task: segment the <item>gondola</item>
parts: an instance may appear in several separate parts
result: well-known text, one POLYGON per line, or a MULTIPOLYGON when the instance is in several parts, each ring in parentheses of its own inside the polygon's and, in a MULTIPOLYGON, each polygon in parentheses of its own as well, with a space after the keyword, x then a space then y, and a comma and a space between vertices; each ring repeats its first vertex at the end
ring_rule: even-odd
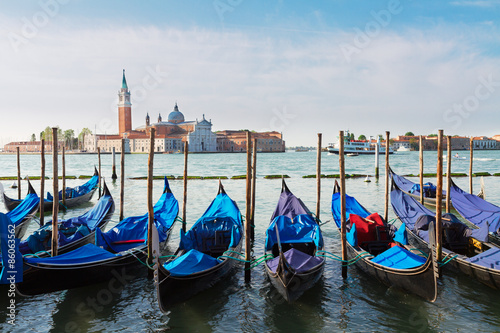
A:
MULTIPOLYGON (((119 276, 131 278, 135 277, 137 272, 136 266, 146 261, 147 251, 148 213, 141 216, 127 217, 106 233, 96 228, 95 244, 88 244, 75 250, 55 257, 40 258, 25 256, 23 282, 16 284, 17 292, 24 295, 32 295, 74 288, 107 281, 119 276)), ((156 228, 155 234, 160 244, 165 248, 178 213, 178 203, 171 191, 166 179, 163 193, 154 207, 154 221, 156 228)))
POLYGON ((15 225, 15 237, 19 239, 23 238, 28 228, 30 223, 34 217, 39 208, 39 203, 40 199, 28 179, 28 193, 19 205, 14 209, 10 211, 6 214, 15 225))
MULTIPOLYGON (((62 190, 58 193, 60 209, 72 208, 80 205, 91 200, 94 193, 97 190, 99 182, 99 175, 97 169, 95 168, 93 176, 85 183, 79 186, 73 188, 69 187, 66 188, 66 192, 65 205, 63 205, 62 198, 62 190)), ((3 195, 4 203, 6 210, 11 211, 20 204, 22 200, 13 199, 7 196, 4 191, 3 195)), ((52 211, 53 207, 53 196, 47 192, 47 198, 44 199, 44 212, 48 212, 52 211)))
MULTIPOLYGON (((500 289, 500 248, 493 244, 488 242, 488 226, 477 229, 471 229, 452 214, 447 213, 442 215, 442 235, 443 243, 442 248, 443 258, 447 263, 444 268, 451 268, 460 271, 495 289, 500 289)), ((432 229, 429 225, 435 221, 435 213, 425 207, 412 197, 404 193, 393 181, 391 195, 391 204, 396 215, 406 226, 410 242, 413 246, 427 251, 428 232, 432 229)))
POLYGON ((272 284, 287 302, 292 302, 298 299, 302 294, 313 286, 322 276, 325 264, 325 258, 317 256, 317 251, 324 250, 323 238, 318 222, 304 203, 291 192, 283 179, 281 194, 276 208, 271 218, 271 222, 266 232, 265 254, 275 257, 266 261, 265 265, 267 274, 272 284))
MULTIPOLYGON (((431 251, 434 255, 429 255, 425 258, 414 253, 406 246, 407 242, 404 232, 404 226, 398 230, 393 226, 389 225, 376 213, 371 213, 367 210, 353 197, 346 194, 345 199, 346 203, 347 253, 347 258, 363 271, 388 286, 392 286, 417 295, 431 302, 435 302, 437 295, 437 286, 438 268, 435 259, 435 250, 431 251)), ((341 231, 341 219, 340 196, 338 183, 336 181, 332 198, 332 213, 339 232, 341 231)), ((435 249, 434 241, 431 248, 435 249)), ((433 234, 429 238, 434 240, 433 234)))
MULTIPOLYGON (((397 174, 391 169, 389 167, 389 172, 391 177, 396 185, 405 193, 414 198, 420 201, 420 184, 415 183, 409 180, 404 177, 397 174)), ((436 186, 430 182, 424 183, 424 203, 431 206, 436 206, 436 186)), ((443 191, 443 205, 445 202, 445 197, 446 193, 447 192, 443 191)))
MULTIPOLYGON (((186 300, 204 290, 209 288, 228 275, 237 261, 232 258, 237 258, 242 246, 243 230, 241 214, 236 204, 225 192, 223 187, 219 182, 219 189, 218 194, 204 213, 191 228, 185 234, 181 229, 181 237, 179 246, 174 255, 175 257, 162 264, 155 258, 155 283, 160 310, 165 313, 175 304, 186 300)), ((152 252, 157 253, 157 248, 152 252)))
MULTIPOLYGON (((104 229, 114 212, 115 206, 114 201, 105 183, 103 194, 94 207, 82 215, 64 220, 58 220, 58 254, 62 254, 73 250, 94 241, 96 229, 104 229)), ((35 254, 40 257, 46 257, 51 255, 52 223, 50 220, 45 225, 34 232, 24 240, 20 242, 19 249, 22 255, 31 254, 35 254)))

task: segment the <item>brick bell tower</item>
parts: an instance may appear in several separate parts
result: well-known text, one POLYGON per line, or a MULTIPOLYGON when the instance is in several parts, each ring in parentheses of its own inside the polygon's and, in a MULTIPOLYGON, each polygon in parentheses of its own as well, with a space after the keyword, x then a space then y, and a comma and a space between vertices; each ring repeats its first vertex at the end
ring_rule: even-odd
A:
POLYGON ((123 70, 122 86, 118 93, 119 99, 118 107, 119 123, 119 134, 123 137, 125 132, 129 132, 132 130, 131 113, 131 107, 132 105, 130 101, 130 92, 128 88, 125 76, 125 70, 123 70))

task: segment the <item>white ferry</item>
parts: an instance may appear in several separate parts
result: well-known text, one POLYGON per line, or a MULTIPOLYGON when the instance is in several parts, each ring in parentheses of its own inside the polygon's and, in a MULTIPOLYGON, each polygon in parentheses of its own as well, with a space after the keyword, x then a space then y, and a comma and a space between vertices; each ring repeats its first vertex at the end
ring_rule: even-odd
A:
MULTIPOLYGON (((385 145, 380 143, 378 140, 371 139, 369 140, 350 140, 350 133, 346 130, 344 138, 344 154, 354 154, 352 153, 361 154, 375 154, 376 150, 376 145, 379 144, 379 154, 385 154, 385 145)), ((328 146, 328 153, 339 154, 339 150, 340 146, 338 141, 337 143, 330 143, 328 146)), ((389 155, 394 153, 393 149, 389 146, 389 155)))

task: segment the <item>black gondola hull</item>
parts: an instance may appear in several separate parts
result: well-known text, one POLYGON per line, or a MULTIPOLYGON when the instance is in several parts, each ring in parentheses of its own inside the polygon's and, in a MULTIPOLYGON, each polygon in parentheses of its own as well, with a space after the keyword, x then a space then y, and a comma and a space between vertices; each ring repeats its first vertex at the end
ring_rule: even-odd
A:
MULTIPOLYGON (((38 267, 25 265, 25 269, 23 275, 23 282, 16 284, 17 291, 23 295, 35 295, 80 287, 108 281, 114 278, 121 282, 128 281, 132 278, 136 277, 137 271, 134 266, 140 265, 139 261, 131 255, 125 255, 125 256, 99 263, 84 265, 72 265, 64 267, 60 266, 40 265, 38 267)), ((139 252, 135 253, 141 257, 142 261, 146 256, 139 252)))
POLYGON ((19 239, 22 239, 26 233, 27 230, 32 220, 33 216, 34 215, 31 215, 22 220, 21 223, 16 226, 15 231, 15 237, 19 239))
MULTIPOLYGON (((500 289, 500 270, 492 269, 472 263, 464 259, 467 257, 459 255, 444 248, 442 251, 444 257, 448 259, 457 256, 443 266, 444 268, 458 272, 461 272, 494 289, 500 289)), ((426 242, 407 228, 407 232, 410 244, 426 253, 429 251, 426 242)))
MULTIPOLYGON (((97 188, 94 188, 89 192, 82 195, 74 198, 70 198, 66 199, 66 205, 63 205, 62 200, 59 203, 60 209, 69 208, 73 208, 91 200, 97 188)), ((18 200, 10 198, 4 192, 4 203, 5 207, 9 212, 15 208, 20 204, 22 200, 18 200)), ((44 200, 44 213, 51 212, 53 208, 53 202, 51 201, 44 200)))
MULTIPOLYGON (((236 260, 232 259, 224 259, 224 261, 213 268, 186 276, 171 276, 167 270, 160 265, 155 265, 155 282, 160 310, 165 313, 174 305, 187 300, 197 294, 211 287, 229 275, 231 271, 236 264, 236 260)), ((236 248, 230 248, 229 250, 237 252, 241 251, 241 242, 236 248)), ((237 258, 235 254, 231 253, 227 256, 237 258)))
MULTIPOLYGON (((390 288, 392 286, 405 291, 419 296, 431 302, 435 301, 437 294, 437 278, 435 275, 432 265, 432 260, 430 259, 421 267, 410 270, 392 269, 376 264, 365 258, 361 258, 354 264, 360 269, 367 274, 375 278, 390 288)), ((348 259, 352 259, 359 255, 360 252, 347 243, 347 251, 348 259)))

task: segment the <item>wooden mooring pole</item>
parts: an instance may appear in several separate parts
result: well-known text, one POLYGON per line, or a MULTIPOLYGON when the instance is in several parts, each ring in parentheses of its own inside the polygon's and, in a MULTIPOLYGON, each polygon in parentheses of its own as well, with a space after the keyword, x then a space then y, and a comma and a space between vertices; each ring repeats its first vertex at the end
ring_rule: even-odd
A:
POLYGON ((245 268, 245 281, 249 282, 250 278, 250 272, 251 248, 251 228, 252 228, 250 219, 251 211, 251 175, 252 177, 251 163, 252 159, 251 154, 251 132, 247 131, 246 139, 247 163, 246 186, 246 198, 245 231, 245 261, 246 259, 245 268))
POLYGON ((440 261, 442 257, 442 201, 443 197, 442 193, 443 185, 443 157, 442 153, 443 151, 442 147, 443 137, 443 130, 439 130, 438 133, 437 159, 437 179, 436 202, 436 246, 437 260, 440 261))
POLYGON ((379 138, 377 138, 377 142, 375 148, 375 177, 378 182, 379 176, 379 150, 380 142, 379 138))
POLYGON ((317 158, 317 168, 316 172, 317 188, 317 194, 316 213, 316 217, 319 221, 320 217, 321 195, 321 155, 322 137, 322 133, 317 133, 318 137, 317 158))
POLYGON ((253 139, 253 148, 252 153, 253 151, 252 160, 252 175, 251 196, 251 240, 252 244, 254 242, 255 234, 255 208, 256 186, 256 174, 257 152, 257 139, 253 139))
POLYGON ((98 170, 99 176, 98 181, 99 179, 99 199, 102 195, 102 191, 101 182, 102 177, 100 176, 102 175, 101 170, 101 162, 100 147, 97 148, 98 158, 98 170))
POLYGON ((182 229, 185 234, 186 231, 186 226, 187 198, 187 189, 188 167, 188 143, 186 140, 184 143, 184 163, 183 184, 183 200, 182 221, 182 229))
POLYGON ((18 195, 18 199, 21 200, 21 184, 20 159, 20 147, 18 146, 16 147, 17 161, 17 179, 18 195))
POLYGON ((384 220, 388 222, 389 195, 389 151, 390 145, 389 147, 390 132, 386 130, 386 134, 385 155, 385 197, 384 216, 384 220))
POLYGON ((451 178, 451 162, 452 158, 451 156, 452 152, 451 145, 451 136, 447 136, 447 164, 446 181, 447 179, 446 188, 446 213, 450 213, 451 205, 450 198, 451 178))
POLYGON ((58 145, 57 132, 58 128, 52 128, 53 136, 52 157, 53 155, 53 201, 52 224, 52 229, 51 256, 57 256, 58 252, 58 211, 59 207, 58 182, 58 145))
POLYGON ((340 184, 340 192, 341 214, 341 247, 342 269, 342 275, 343 279, 347 279, 347 264, 346 266, 347 258, 346 230, 346 219, 345 184, 345 174, 344 151, 344 132, 340 130, 339 135, 339 162, 340 184))
POLYGON ((41 228, 44 224, 44 204, 45 182, 45 141, 43 138, 41 141, 41 167, 40 188, 40 206, 39 210, 40 214, 40 226, 41 228))
POLYGON ((111 177, 113 181, 117 179, 116 170, 116 156, 115 147, 113 147, 112 150, 112 175, 111 177))
POLYGON ((423 137, 421 134, 419 137, 419 174, 420 194, 420 200, 421 204, 424 204, 424 190, 423 175, 424 167, 423 148, 423 137))
POLYGON ((120 179, 120 211, 119 220, 122 221, 124 217, 124 191, 125 171, 125 139, 121 139, 121 159, 120 174, 121 172, 120 179))
POLYGON ((65 206, 66 208, 66 184, 65 161, 65 148, 63 144, 62 151, 61 161, 62 163, 62 200, 63 210, 65 206))
POLYGON ((155 129, 153 126, 150 130, 150 142, 148 162, 147 192, 148 221, 148 261, 147 259, 148 266, 148 274, 151 278, 153 275, 153 271, 149 267, 152 267, 153 263, 153 255, 152 248, 153 250, 152 237, 152 231, 155 227, 154 220, 154 216, 153 199, 152 201, 153 193, 153 167, 155 136, 155 129))
POLYGON ((473 183, 472 179, 473 175, 473 149, 474 151, 473 143, 474 145, 473 137, 471 137, 470 140, 470 154, 469 173, 469 190, 470 194, 473 194, 473 183))

